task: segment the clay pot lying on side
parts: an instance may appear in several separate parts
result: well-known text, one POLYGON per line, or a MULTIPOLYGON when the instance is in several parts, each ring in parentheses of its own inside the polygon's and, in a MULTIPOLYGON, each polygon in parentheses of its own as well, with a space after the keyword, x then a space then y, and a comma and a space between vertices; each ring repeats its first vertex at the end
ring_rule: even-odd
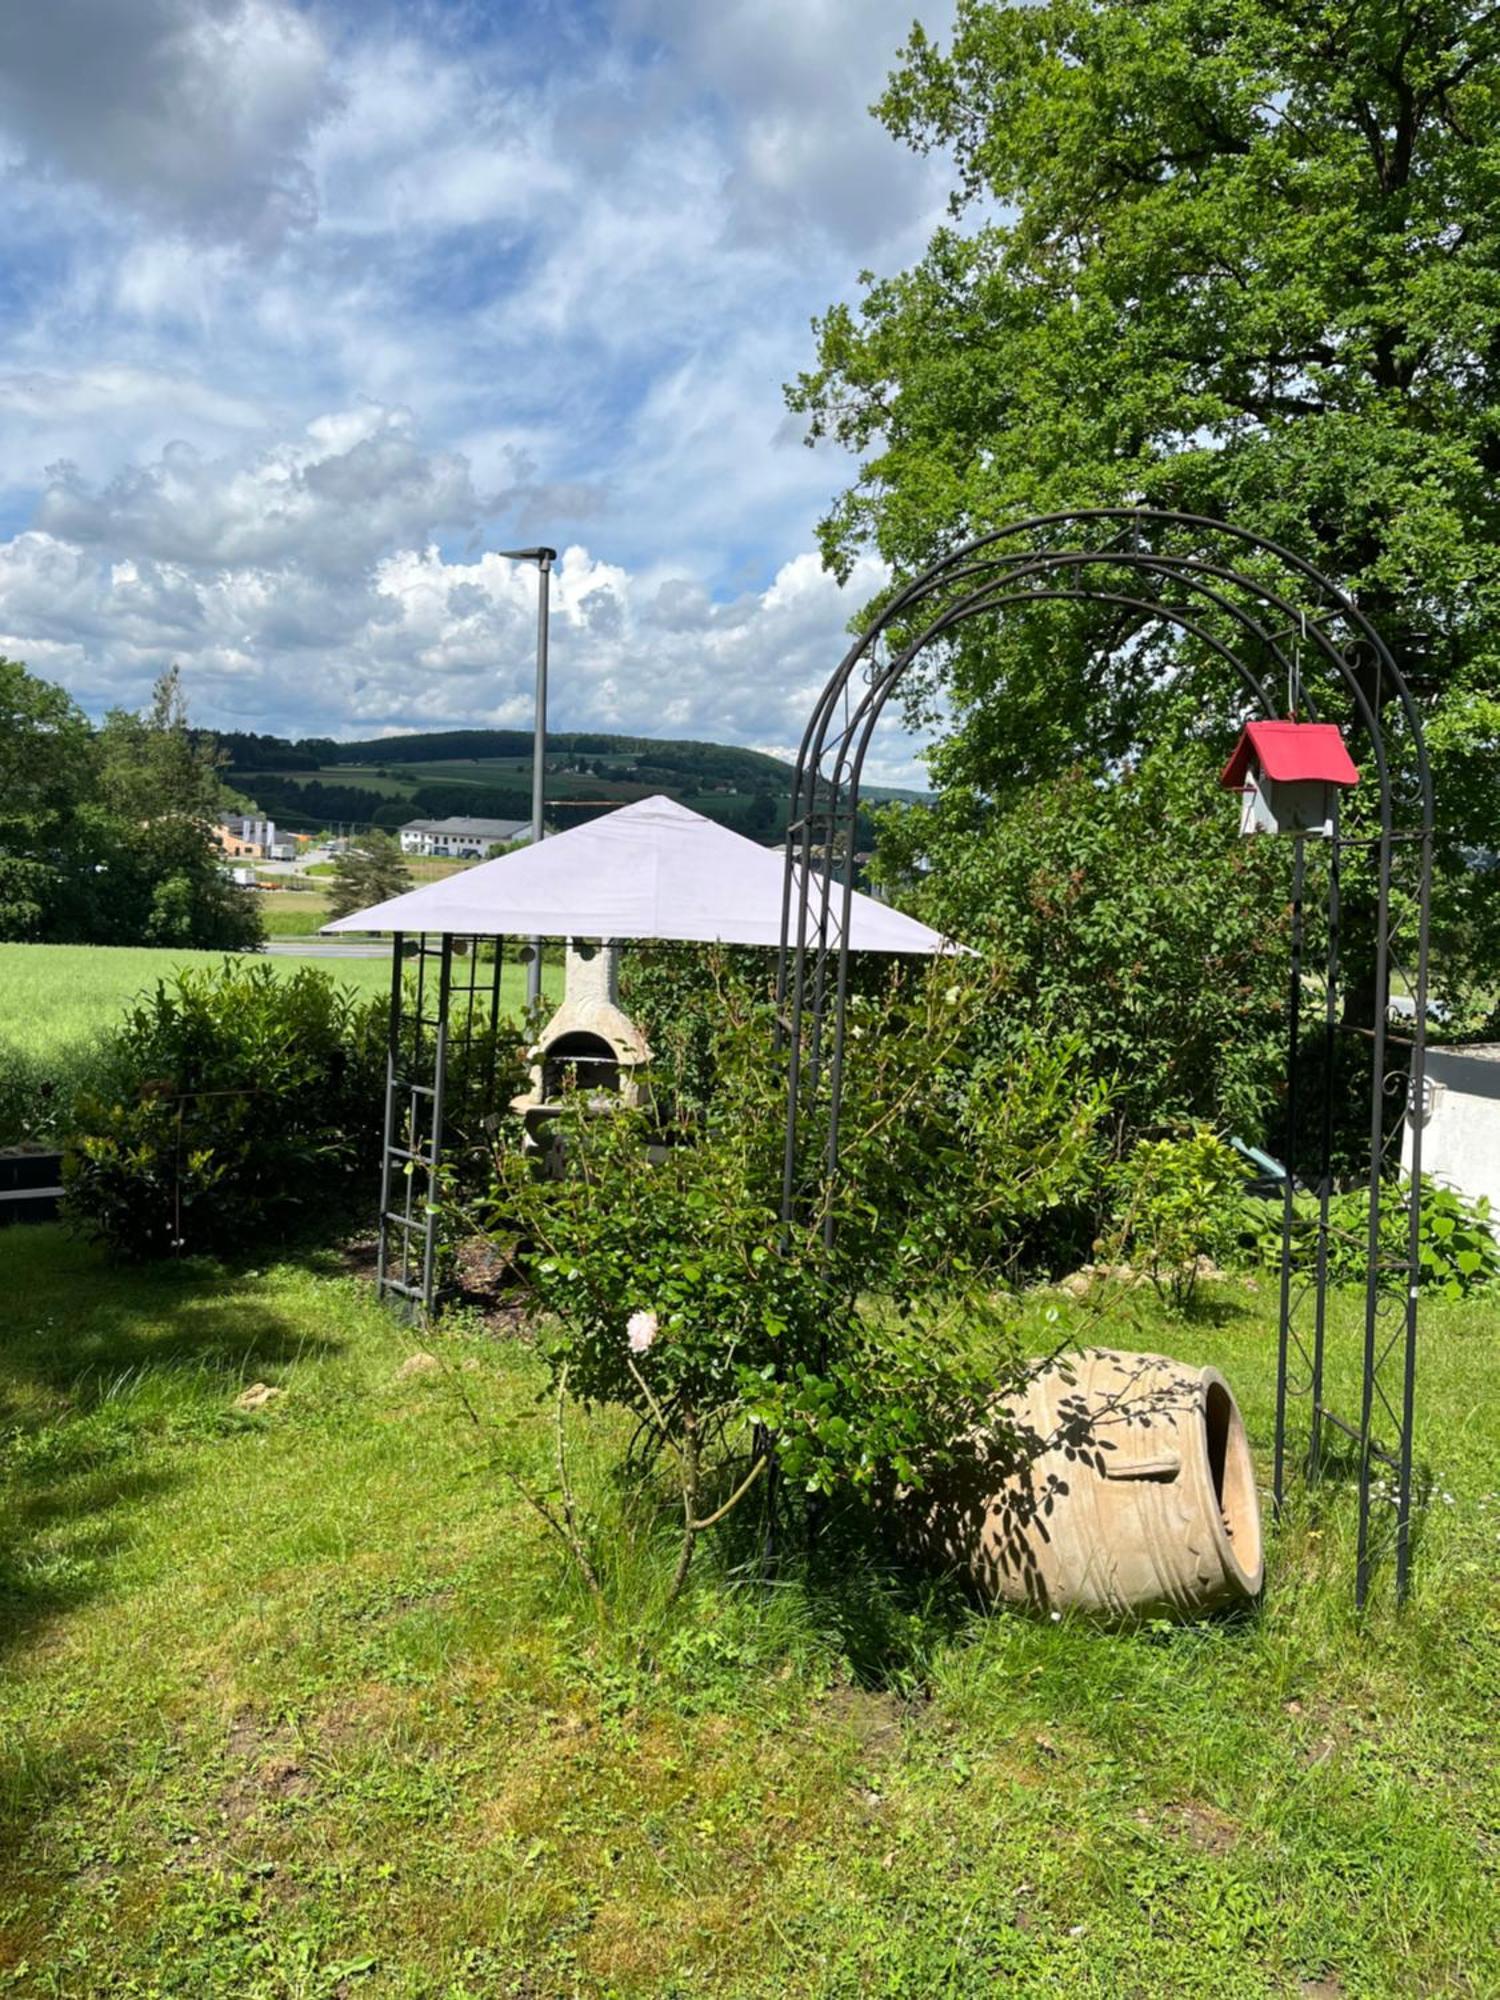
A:
POLYGON ((972 1456, 923 1496, 918 1538, 929 1557, 967 1568, 985 1593, 1048 1611, 1075 1610, 1109 1618, 1192 1617, 1259 1594, 1263 1575, 1261 1525, 1252 1463, 1238 1406, 1218 1370, 1186 1366, 1160 1356, 1093 1348, 1039 1369, 1024 1390, 1006 1399, 993 1448, 975 1439, 972 1456), (1011 1425, 1020 1433, 1021 1451, 1013 1456, 1003 1432, 1011 1425))

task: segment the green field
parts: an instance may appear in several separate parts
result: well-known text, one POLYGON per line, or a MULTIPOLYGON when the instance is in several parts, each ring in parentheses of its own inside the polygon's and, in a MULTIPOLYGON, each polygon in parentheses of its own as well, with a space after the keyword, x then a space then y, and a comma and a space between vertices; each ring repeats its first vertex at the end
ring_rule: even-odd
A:
MULTIPOLYGON (((109 1027, 132 999, 181 966, 222 964, 224 954, 142 948, 5 944, 0 945, 0 1045, 9 1044, 35 1055, 49 1055, 109 1027)), ((389 958, 328 960, 272 955, 263 959, 283 978, 309 967, 358 992, 385 994, 390 988, 389 958)), ((520 965, 506 965, 502 980, 502 1004, 518 1009, 524 1002, 525 972, 520 965)), ((549 997, 561 997, 561 967, 545 964, 542 984, 549 997)))
POLYGON ((308 890, 278 890, 260 895, 260 906, 262 922, 267 937, 312 936, 328 921, 328 897, 308 890))
MULTIPOLYGON (((220 964, 225 954, 146 948, 0 944, 0 1040, 34 1055, 50 1055, 110 1027, 130 1001, 181 966, 220 964)), ((342 984, 367 993, 389 991, 390 972, 388 959, 329 961, 276 957, 265 960, 285 977, 312 963, 342 984)))
MULTIPOLYGON (((1353 1617, 1348 1495, 1336 1484, 1269 1534, 1265 1604, 1243 1618, 1114 1634, 975 1610, 940 1585, 900 1577, 835 1543, 826 1562, 790 1561, 776 1586, 704 1572, 676 1612, 659 1616, 671 1523, 623 1522, 610 1542, 607 1622, 560 1567, 553 1543, 497 1473, 498 1423, 518 1427, 520 1462, 541 1483, 552 1477, 534 1402, 542 1371, 529 1345, 463 1319, 422 1340, 439 1365, 407 1369, 415 1342, 332 1257, 290 1265, 259 1244, 244 1268, 113 1269, 56 1228, 0 1234, 0 1992, 19 1995, 490 2000, 714 1995, 716 2000, 986 2000, 993 1994, 1147 2000, 1168 1996, 1472 1996, 1500 1992, 1495 1855, 1500 1311, 1480 1305, 1429 1312, 1421 1394, 1424 1491, 1413 1602, 1353 1617), (234 1407, 255 1381, 281 1391, 259 1414, 234 1407)), ((1111 1327, 1110 1338, 1221 1364, 1239 1392, 1264 1474, 1269 1443, 1274 1317, 1268 1294, 1225 1284, 1193 1319, 1111 1327)), ((619 1506, 582 1435, 574 1464, 585 1502, 613 1523, 619 1506)), ((1345 1389, 1358 1307, 1336 1302, 1345 1389)))

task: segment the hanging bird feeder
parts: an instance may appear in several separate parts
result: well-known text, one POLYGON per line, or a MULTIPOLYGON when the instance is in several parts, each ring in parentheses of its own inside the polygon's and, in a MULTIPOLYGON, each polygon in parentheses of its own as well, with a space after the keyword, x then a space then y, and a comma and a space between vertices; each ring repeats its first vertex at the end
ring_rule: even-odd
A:
POLYGON ((1220 778, 1222 787, 1242 793, 1240 833, 1248 835, 1263 833, 1334 837, 1339 790, 1357 785, 1360 777, 1336 724, 1265 719, 1247 724, 1220 778))

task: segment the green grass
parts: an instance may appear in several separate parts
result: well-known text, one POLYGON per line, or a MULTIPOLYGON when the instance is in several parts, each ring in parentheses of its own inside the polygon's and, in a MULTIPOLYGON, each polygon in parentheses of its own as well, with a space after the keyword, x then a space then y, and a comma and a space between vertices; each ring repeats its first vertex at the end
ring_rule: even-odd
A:
MULTIPOLYGON (((132 999, 181 966, 222 964, 224 954, 167 949, 55 945, 0 944, 0 1044, 8 1043, 34 1055, 51 1055, 110 1027, 132 999)), ((341 983, 363 992, 388 991, 390 974, 388 959, 317 962, 295 958, 268 958, 280 976, 289 976, 309 963, 318 964, 341 983)))
MULTIPOLYGON (((71 1128, 71 1108, 79 1092, 101 1088, 105 1037, 132 1000, 184 965, 221 965, 224 954, 138 948, 0 944, 0 1146, 32 1138, 54 1143, 71 1128)), ((391 975, 389 957, 323 959, 276 955, 261 959, 282 979, 310 967, 363 996, 388 995, 391 975)), ((502 1007, 519 1014, 525 1003, 525 971, 517 964, 506 964, 502 980, 502 1007)), ((562 996, 561 964, 543 963, 543 991, 550 1000, 562 996)), ((298 926, 287 924, 272 934, 295 935, 298 926)))
MULTIPOLYGON (((603 1625, 491 1462, 492 1421, 514 1421, 537 1477, 547 1477, 533 1403, 541 1371, 527 1346, 461 1322, 429 1340, 443 1367, 401 1375, 414 1343, 334 1261, 123 1272, 49 1227, 0 1235, 0 1581, 0 1992, 37 1995, 746 1996, 1485 1994, 1500 1990, 1494 1875, 1500 1310, 1486 1305, 1428 1313, 1420 1454, 1435 1483, 1422 1523, 1413 1602, 1352 1616, 1348 1500, 1335 1486, 1270 1536, 1265 1606, 1243 1619, 1120 1634, 975 1612, 949 1593, 839 1554, 771 1591, 710 1574, 665 1625, 651 1622, 663 1564, 640 1534, 610 1538, 612 1621, 603 1625), (282 1391, 260 1415, 233 1406, 254 1380, 282 1391)), ((1265 1464, 1272 1389, 1271 1292, 1224 1286, 1198 1318, 1109 1331, 1226 1368, 1265 1464)), ((1336 1329, 1345 1390, 1358 1309, 1340 1300, 1336 1329)), ((584 1489, 610 1506, 586 1434, 577 1447, 584 1489)))
POLYGON ((278 890, 263 895, 260 901, 261 917, 267 937, 313 936, 328 919, 328 900, 326 896, 303 890, 278 890))
MULTIPOLYGON (((0 1047, 8 1044, 36 1056, 50 1056, 88 1039, 113 1024, 130 1001, 181 966, 222 964, 224 954, 163 949, 0 944, 0 1047)), ((283 978, 309 966, 347 987, 366 994, 389 992, 390 959, 317 959, 274 955, 264 960, 283 978)), ((520 965, 507 965, 502 976, 502 1003, 508 1010, 524 1003, 525 974, 520 965)), ((561 968, 543 966, 543 986, 549 997, 561 997, 561 968)))

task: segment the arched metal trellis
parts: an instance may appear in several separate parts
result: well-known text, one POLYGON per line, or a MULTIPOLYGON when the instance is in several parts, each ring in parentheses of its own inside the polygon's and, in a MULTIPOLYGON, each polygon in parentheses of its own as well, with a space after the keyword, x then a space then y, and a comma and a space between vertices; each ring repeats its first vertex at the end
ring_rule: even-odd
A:
POLYGON ((1233 524, 1155 509, 1114 507, 1038 516, 971 540, 892 593, 846 654, 815 704, 799 750, 788 831, 779 991, 788 1080, 783 1215, 791 1223, 806 1199, 800 1163, 815 1154, 824 1229, 833 1229, 829 1192, 837 1177, 849 970, 847 942, 862 775, 872 736, 887 705, 927 650, 950 643, 970 621, 1070 605, 1110 606, 1117 621, 1112 656, 1117 661, 1153 629, 1177 634, 1178 652, 1167 671, 1233 675, 1241 717, 1279 715, 1283 705, 1351 726, 1365 783, 1355 824, 1326 839, 1292 840, 1288 1073, 1274 1475, 1276 1505, 1285 1500, 1296 1414, 1309 1478, 1352 1454, 1360 1496, 1355 1601, 1365 1603, 1378 1558, 1393 1547, 1397 1600, 1407 1595, 1411 1550, 1420 1188, 1433 802, 1421 721, 1409 688, 1380 634, 1345 592, 1293 552, 1233 524), (1370 1038, 1368 1224, 1358 1411, 1336 1409, 1327 1393, 1331 1224, 1343 886, 1350 873, 1374 883, 1373 1019, 1362 1030, 1370 1038), (1312 1160, 1289 1157, 1298 1123, 1304 1004, 1313 996, 1321 1003, 1321 1097, 1312 1160), (1405 946, 1414 1023, 1408 1072, 1390 1074, 1385 999, 1405 946), (1316 1188, 1319 1216, 1314 1269, 1305 1277, 1293 1266, 1294 1171, 1316 1188), (1320 877, 1325 915, 1322 976, 1305 979, 1305 908, 1320 877), (1409 1179, 1393 1186, 1385 1157, 1402 1121, 1388 1117, 1394 1091, 1408 1089, 1409 1179), (1391 1211, 1402 1212, 1401 1249, 1392 1250, 1391 1211))

